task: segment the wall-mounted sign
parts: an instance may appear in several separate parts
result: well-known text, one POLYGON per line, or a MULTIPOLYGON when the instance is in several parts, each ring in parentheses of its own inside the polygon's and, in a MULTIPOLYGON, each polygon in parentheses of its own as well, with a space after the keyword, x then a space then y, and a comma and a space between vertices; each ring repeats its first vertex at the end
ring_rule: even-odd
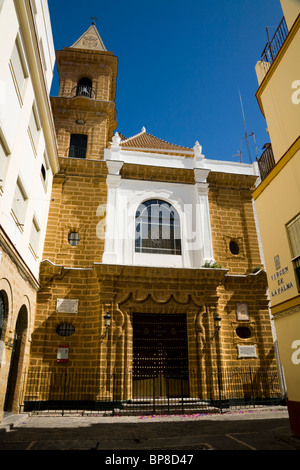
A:
POLYGON ((56 311, 59 313, 70 313, 77 314, 78 312, 78 306, 79 300, 77 299, 57 299, 56 306, 56 311))
POLYGON ((250 319, 248 309, 248 304, 246 303, 237 303, 237 320, 248 320, 250 319))
POLYGON ((275 269, 278 270, 279 270, 281 266, 280 261, 279 255, 276 255, 274 258, 275 269))
POLYGON ((277 271, 276 272, 275 274, 271 275, 271 280, 274 281, 279 278, 281 278, 284 274, 288 273, 288 266, 285 266, 287 267, 281 269, 277 271))
POLYGON ((272 275, 270 277, 273 282, 277 281, 278 286, 279 287, 273 290, 272 291, 272 298, 276 295, 280 294, 293 287, 293 283, 292 281, 288 282, 287 283, 284 277, 289 271, 289 270, 288 266, 285 267, 277 271, 272 275))
POLYGON ((238 357, 241 358, 247 358, 252 357, 257 358, 258 356, 257 357, 256 345, 237 345, 238 351, 238 357))
POLYGON ((58 346, 57 355, 57 362, 68 362, 69 358, 69 345, 67 344, 62 344, 58 346))

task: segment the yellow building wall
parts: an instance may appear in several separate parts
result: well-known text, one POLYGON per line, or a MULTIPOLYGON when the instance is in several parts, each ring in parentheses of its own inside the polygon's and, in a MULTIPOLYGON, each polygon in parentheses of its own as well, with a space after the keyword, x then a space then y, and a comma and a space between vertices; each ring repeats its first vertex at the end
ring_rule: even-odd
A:
POLYGON ((300 10, 300 5, 299 0, 280 0, 281 5, 286 21, 289 30, 293 26, 294 22, 299 14, 300 10))
POLYGON ((298 305, 290 314, 277 318, 275 323, 280 351, 281 360, 284 365, 284 371, 286 380, 288 384, 288 399, 291 401, 299 401, 300 379, 299 369, 300 365, 300 309, 298 305))
POLYGON ((272 65, 260 62, 256 66, 259 88, 256 95, 261 110, 266 120, 276 165, 256 189, 253 195, 257 211, 269 287, 272 312, 278 341, 279 353, 286 381, 290 423, 293 434, 300 436, 300 308, 299 286, 295 275, 287 229, 287 224, 300 213, 300 64, 299 60, 300 40, 300 4, 291 0, 282 0, 282 6, 289 33, 272 65), (275 257, 279 258, 279 264, 275 264, 275 257), (266 76, 266 64, 269 68, 266 76))
POLYGON ((255 201, 257 211, 264 254, 272 307, 298 295, 298 288, 294 272, 292 257, 287 235, 286 224, 290 222, 300 211, 300 149, 288 163, 271 182, 259 195, 255 201), (279 256, 280 262, 280 268, 276 269, 274 260, 275 256, 279 256), (285 288, 292 282, 293 286, 285 288))
MULTIPOLYGON (((298 27, 283 46, 266 78, 262 82, 260 88, 257 94, 258 103, 267 121, 268 131, 271 140, 275 161, 277 163, 299 136, 300 108, 300 86, 299 63, 300 37, 300 19, 298 19, 298 27)), ((256 65, 256 69, 260 81, 263 76, 264 78, 263 66, 261 62, 256 65)))

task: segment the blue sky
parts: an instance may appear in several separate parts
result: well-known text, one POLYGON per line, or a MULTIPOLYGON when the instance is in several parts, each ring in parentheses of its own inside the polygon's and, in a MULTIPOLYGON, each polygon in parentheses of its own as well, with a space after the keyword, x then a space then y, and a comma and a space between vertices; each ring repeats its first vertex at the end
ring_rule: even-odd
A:
MULTIPOLYGON (((154 0, 147 2, 132 0, 101 1, 97 0, 49 0, 55 50, 71 46, 91 25, 91 17, 97 17, 96 25, 107 49, 116 55, 119 61, 116 103, 118 115, 118 131, 128 137, 137 134, 145 125, 147 132, 172 143, 190 147, 198 140, 206 157, 219 160, 239 161, 239 157, 232 157, 239 152, 242 138, 242 162, 249 163, 239 92, 242 99, 248 134, 254 133, 259 155, 263 145, 269 140, 266 130, 266 123, 258 106, 255 95, 258 87, 255 66, 267 42, 266 26, 272 37, 283 16, 280 0, 154 0)), ((51 95, 55 97, 58 93, 58 77, 55 71, 51 95)), ((256 158, 254 139, 250 137, 252 161, 256 158)))

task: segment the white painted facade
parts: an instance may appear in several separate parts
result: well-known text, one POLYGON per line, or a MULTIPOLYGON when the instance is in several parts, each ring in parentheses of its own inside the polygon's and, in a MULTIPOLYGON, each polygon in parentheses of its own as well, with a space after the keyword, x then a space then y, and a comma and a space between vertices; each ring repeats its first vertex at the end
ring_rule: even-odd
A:
POLYGON ((56 141, 49 98, 55 60, 55 52, 47 0, 0 0, 0 169, 0 223, 2 229, 37 279, 42 254, 51 195, 53 174, 58 170, 58 165, 56 141))
MULTIPOLYGON (((214 262, 210 222, 207 177, 211 171, 216 172, 246 175, 257 175, 257 169, 256 164, 251 165, 231 162, 210 160, 205 158, 202 154, 202 149, 198 141, 188 157, 186 150, 184 154, 178 150, 178 155, 165 155, 164 151, 146 152, 141 149, 122 149, 122 143, 117 133, 114 138, 110 149, 106 149, 104 157, 107 163, 108 171, 107 181, 108 191, 106 222, 105 249, 102 262, 108 264, 155 266, 185 268, 200 268, 207 262, 214 262), (181 255, 139 253, 135 252, 135 220, 138 207, 146 201, 155 198, 168 202, 176 209, 180 220, 181 242, 181 255), (127 163, 157 167, 185 169, 194 171, 195 179, 195 184, 168 183, 169 182, 122 179, 120 173, 122 166, 127 163)), ((106 208, 99 207, 98 215, 103 216, 106 208)))

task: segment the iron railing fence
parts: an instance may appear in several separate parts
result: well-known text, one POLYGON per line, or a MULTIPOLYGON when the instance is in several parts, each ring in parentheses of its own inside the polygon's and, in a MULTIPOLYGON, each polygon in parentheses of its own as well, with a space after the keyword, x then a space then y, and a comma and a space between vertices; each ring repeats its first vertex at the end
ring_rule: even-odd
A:
POLYGON ((67 411, 83 412, 87 411, 129 415, 166 414, 221 412, 227 409, 236 408, 277 405, 284 403, 284 397, 280 385, 279 375, 276 369, 255 369, 250 367, 237 369, 208 369, 202 372, 192 372, 187 375, 181 374, 169 376, 147 376, 135 378, 131 371, 124 372, 102 373, 98 371, 66 368, 62 369, 31 369, 26 375, 24 388, 20 402, 21 410, 26 412, 59 411, 62 415, 67 411))
POLYGON ((268 41, 261 55, 262 61, 264 65, 264 69, 266 74, 268 72, 270 67, 278 54, 288 34, 288 29, 286 23, 285 18, 283 17, 271 40, 267 29, 268 41))
POLYGON ((271 145, 267 145, 264 151, 261 155, 260 158, 257 158, 257 161, 261 178, 262 182, 263 181, 276 165, 273 152, 271 145))
POLYGON ((69 157, 81 159, 85 159, 87 150, 86 147, 83 147, 72 145, 67 149, 68 157, 69 157))
POLYGON ((96 99, 96 95, 95 91, 91 86, 85 85, 78 85, 72 89, 71 94, 71 98, 78 97, 84 97, 89 98, 94 100, 96 99))

